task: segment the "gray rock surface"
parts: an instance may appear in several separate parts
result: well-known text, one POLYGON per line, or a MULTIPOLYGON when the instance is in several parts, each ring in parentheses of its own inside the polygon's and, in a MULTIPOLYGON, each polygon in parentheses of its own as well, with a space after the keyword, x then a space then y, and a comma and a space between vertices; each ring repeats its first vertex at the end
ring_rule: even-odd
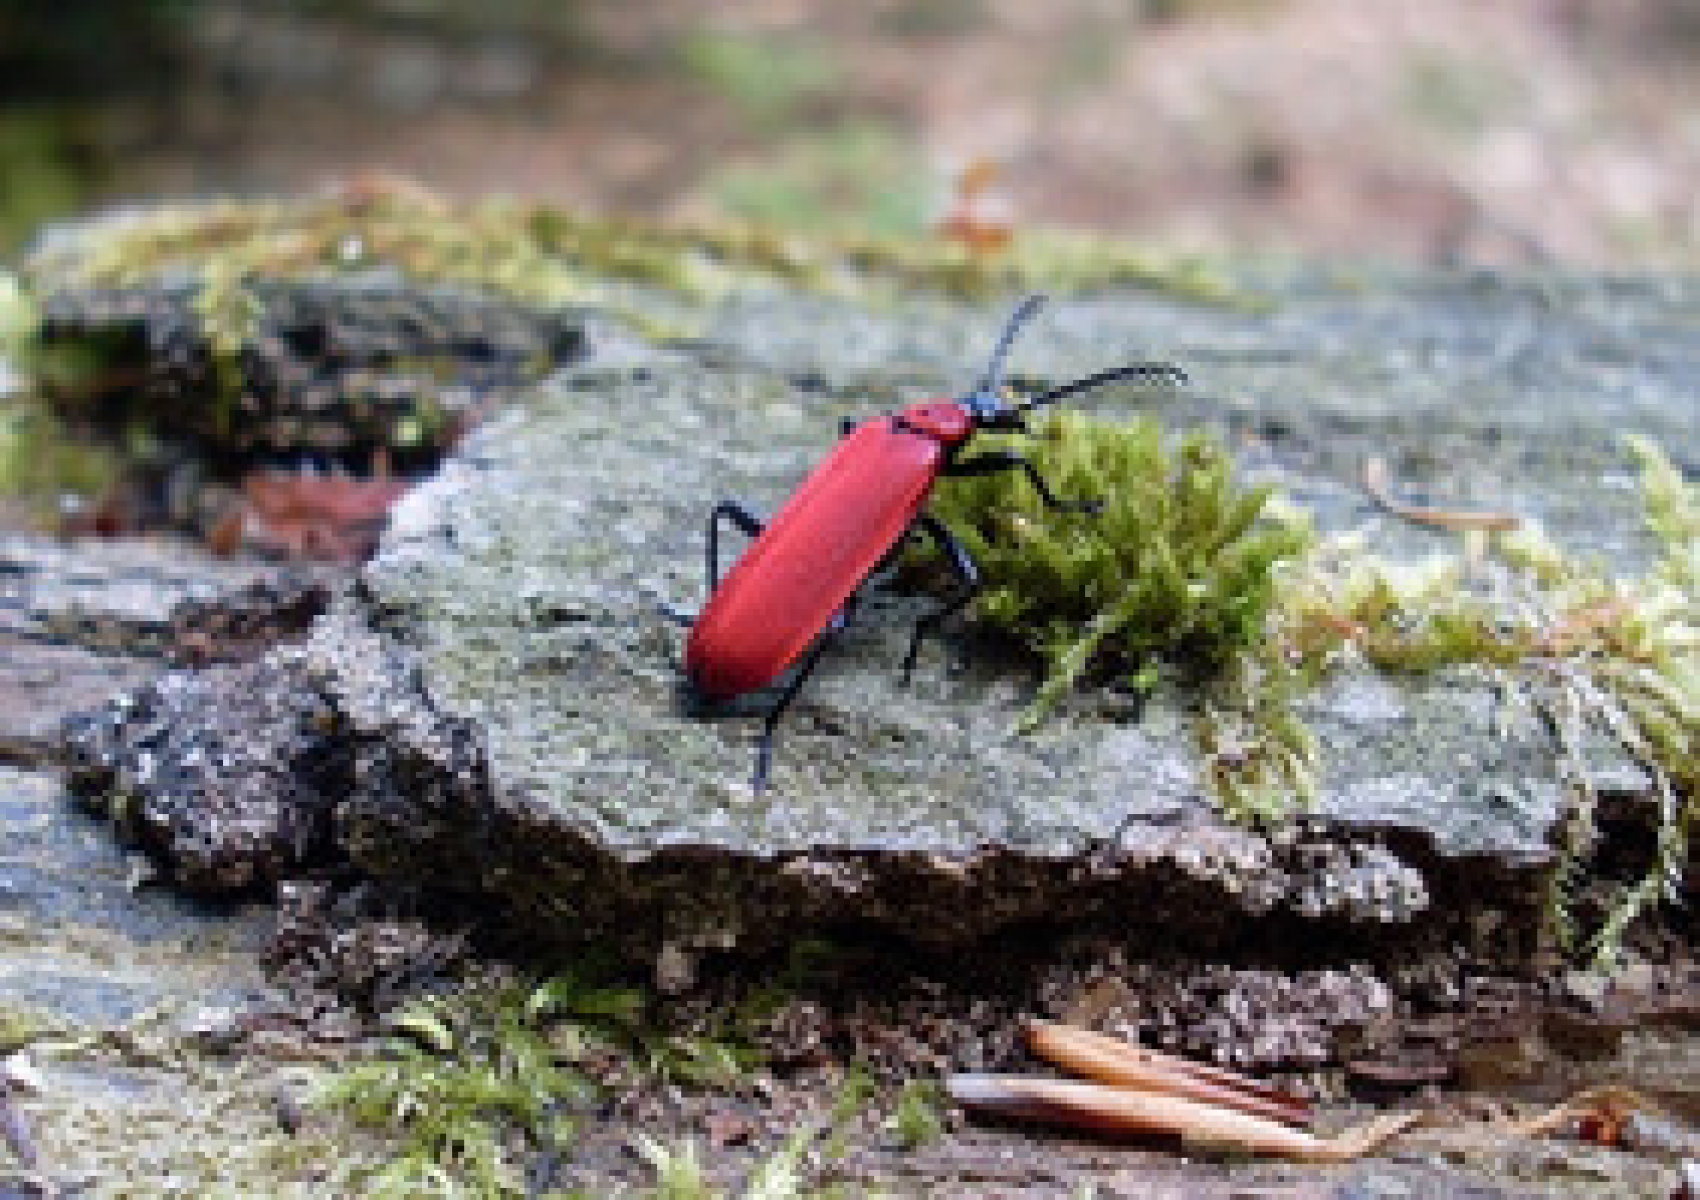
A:
POLYGON ((184 602, 204 602, 279 575, 277 567, 215 558, 187 542, 165 539, 64 543, 40 537, 15 535, 0 538, 0 758, 29 764, 57 752, 61 724, 69 714, 94 708, 120 691, 138 686, 158 674, 173 639, 172 614, 184 602))
POLYGON ((148 883, 155 876, 146 859, 117 845, 104 824, 68 804, 62 782, 51 775, 0 766, 0 828, 5 834, 5 853, 0 858, 0 1012, 16 1022, 29 1013, 54 1028, 101 1027, 120 1024, 157 1005, 234 1005, 265 989, 255 954, 269 929, 269 915, 258 903, 194 900, 148 883))
MULTIPOLYGON (((1345 675, 1305 702, 1322 744, 1319 805, 1290 826, 1260 834, 1226 824, 1199 788, 1191 695, 1171 690, 1131 715, 1112 697, 1086 694, 1030 736, 1009 731, 1033 680, 1024 668, 954 639, 928 649, 908 689, 897 684, 907 601, 877 595, 827 658, 781 730, 772 790, 749 793, 751 718, 708 720, 687 712, 677 693, 682 632, 661 613, 700 603, 704 516, 725 495, 769 511, 833 440, 838 423, 963 386, 975 373, 1004 310, 930 303, 879 311, 776 295, 726 306, 693 356, 618 345, 536 389, 470 440, 435 480, 405 497, 358 591, 320 621, 308 642, 257 665, 173 678, 81 723, 71 740, 85 788, 125 798, 124 814, 188 881, 209 885, 285 874, 319 846, 377 873, 430 879, 499 904, 543 941, 611 936, 688 974, 699 950, 761 947, 812 927, 860 925, 935 944, 958 944, 1040 920, 1197 944, 1269 923, 1303 941, 1303 924, 1491 938, 1501 956, 1524 950, 1563 794, 1556 741, 1537 721, 1499 727, 1495 681, 1465 668, 1417 680, 1345 675), (242 704, 272 723, 262 735, 235 713, 242 704)), ((1215 425, 1241 446, 1247 476, 1276 481, 1326 529, 1362 527, 1379 552, 1408 559, 1451 547, 1450 535, 1406 525, 1374 510, 1355 482, 1366 456, 1384 456, 1404 488, 1438 504, 1509 510, 1542 522, 1560 543, 1633 571, 1647 559, 1623 432, 1648 434, 1689 470, 1700 460, 1700 283, 1466 276, 1283 280, 1267 315, 1119 294, 1059 303, 1025 333, 1011 364, 1018 375, 1059 381, 1131 359, 1165 357, 1193 372, 1194 389, 1153 403, 1173 426, 1215 425)), ((1603 737, 1584 746, 1584 770, 1633 799, 1646 777, 1603 737)), ((1125 412, 1127 398, 1108 395, 1095 408, 1125 412)))
POLYGON ((312 1173, 297 1164, 302 1152, 333 1164, 346 1147, 325 1145, 332 1135, 309 1130, 310 1146, 297 1146, 279 1130, 278 1097, 305 1096, 313 1081, 299 1063, 252 1053, 240 1062, 209 1052, 241 1031, 236 1015, 278 1001, 259 961, 273 924, 270 906, 256 897, 195 899, 159 885, 146 857, 119 845, 107 824, 70 804, 60 778, 47 774, 0 766, 0 1046, 9 1072, 28 1072, 32 1088, 10 1088, 0 1103, 8 1140, 0 1152, 0 1194, 11 1196, 87 1194, 146 1196, 240 1194, 310 1194, 312 1173))

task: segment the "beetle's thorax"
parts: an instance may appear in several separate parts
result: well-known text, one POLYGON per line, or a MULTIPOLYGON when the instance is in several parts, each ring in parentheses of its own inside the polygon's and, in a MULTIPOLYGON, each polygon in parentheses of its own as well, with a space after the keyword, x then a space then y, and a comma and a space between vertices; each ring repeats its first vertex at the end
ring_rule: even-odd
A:
POLYGON ((897 426, 932 438, 947 446, 954 447, 964 443, 973 433, 977 425, 973 414, 960 403, 952 400, 933 400, 911 406, 896 414, 893 419, 897 426))

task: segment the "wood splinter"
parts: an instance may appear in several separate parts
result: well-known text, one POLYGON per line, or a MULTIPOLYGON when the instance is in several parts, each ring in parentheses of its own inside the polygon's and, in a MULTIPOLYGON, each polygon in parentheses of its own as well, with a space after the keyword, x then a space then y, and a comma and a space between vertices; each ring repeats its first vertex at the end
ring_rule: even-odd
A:
POLYGON ((947 1092, 955 1102, 995 1115, 1046 1122, 1100 1133, 1175 1135, 1187 1142, 1314 1163, 1346 1162, 1372 1152, 1391 1137, 1417 1124, 1425 1115, 1414 1112, 1385 1116, 1326 1139, 1275 1120, 1179 1096, 1097 1083, 1013 1076, 957 1075, 946 1080, 947 1092))
MULTIPOLYGON (((946 1091, 958 1104, 997 1116, 1041 1122, 1112 1135, 1156 1134, 1178 1137, 1186 1143, 1315 1163, 1342 1163, 1372 1153, 1394 1136, 1421 1124, 1437 1124, 1437 1114, 1420 1111, 1385 1115, 1331 1137, 1321 1137, 1297 1126, 1309 1123, 1311 1114, 1306 1101, 1236 1073, 1136 1046, 1113 1037, 1062 1024, 1031 1021, 1022 1032, 1031 1052, 1090 1081, 961 1073, 946 1079, 946 1091)), ((1539 1116, 1496 1124, 1496 1133, 1518 1137, 1546 1137, 1575 1122, 1583 1139, 1606 1145, 1620 1145, 1629 1113, 1660 1110, 1628 1087, 1611 1086, 1586 1089, 1539 1116)))
POLYGON ((1046 1022, 1030 1022, 1023 1031, 1029 1050, 1069 1072, 1101 1083, 1180 1097, 1298 1126, 1308 1125, 1313 1118, 1307 1101, 1236 1073, 1131 1044, 1119 1038, 1066 1025, 1046 1022))
POLYGON ((1180 1136, 1184 1141, 1311 1162, 1338 1162, 1360 1157, 1424 1118, 1420 1113, 1388 1115, 1332 1138, 1322 1138, 1295 1126, 1308 1124, 1312 1116, 1306 1101, 1235 1073, 1136 1046, 1113 1037, 1061 1024, 1031 1021, 1023 1032, 1031 1052, 1093 1082, 961 1074, 947 1080, 947 1091, 959 1104, 1006 1117, 1036 1120, 1110 1134, 1162 1134, 1180 1136))

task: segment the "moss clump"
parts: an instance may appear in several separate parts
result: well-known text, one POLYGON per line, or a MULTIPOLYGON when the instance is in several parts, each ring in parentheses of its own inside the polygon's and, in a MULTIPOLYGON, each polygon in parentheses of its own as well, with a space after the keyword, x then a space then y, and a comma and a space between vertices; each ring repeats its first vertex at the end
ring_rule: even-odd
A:
POLYGON ((16 276, 9 272, 0 271, 0 352, 12 357, 33 336, 39 324, 39 313, 16 276))
POLYGON ((900 1087, 884 1125, 896 1145, 905 1150, 915 1150, 937 1141, 945 1132, 943 1113, 945 1098, 942 1087, 934 1081, 912 1080, 900 1087))
POLYGON ((1112 424, 1077 413, 1058 412, 1030 440, 1016 440, 1058 496, 1099 500, 1103 508, 1089 515, 1049 509, 1019 472, 944 480, 936 491, 932 510, 953 530, 980 567, 986 585, 973 610, 982 621, 1011 635, 1042 659, 1046 676, 1023 722, 1036 722, 1083 677, 1113 678, 1142 690, 1154 682, 1154 670, 1165 663, 1195 677, 1212 677, 1260 641, 1275 592, 1275 565, 1301 551, 1307 536, 1293 525, 1259 521, 1270 491, 1235 486, 1227 452, 1206 433, 1189 434, 1171 448, 1159 425, 1147 419, 1112 424))
POLYGON ((643 1024, 646 997, 637 990, 610 984, 601 972, 571 970, 538 982, 502 982, 420 1002, 389 1019, 396 1038, 385 1057, 346 1069, 323 1089, 320 1102, 341 1110, 365 1128, 400 1135, 400 1151, 364 1183, 368 1195, 471 1194, 496 1196, 525 1194, 523 1164, 527 1156, 570 1151, 574 1114, 599 1098, 609 1072, 626 1079, 644 1077, 687 1086, 734 1086, 751 1064, 751 1052, 725 1043, 658 1033, 643 1024))
POLYGON ((567 1109, 590 1096, 590 1083, 559 1059, 545 1029, 527 1018, 525 997, 510 989, 449 1003, 424 1004, 401 1014, 394 1024, 414 1041, 397 1041, 389 1056, 350 1068, 324 1089, 323 1101, 344 1110, 358 1124, 377 1130, 400 1131, 401 1151, 366 1182, 366 1194, 402 1196, 428 1191, 454 1194, 462 1184, 488 1196, 522 1192, 521 1150, 547 1149, 571 1138, 567 1109))
MULTIPOLYGON (((56 507, 68 496, 95 496, 117 479, 120 456, 79 436, 57 417, 20 396, 10 396, 0 390, 0 494, 19 497, 48 512, 56 507)), ((0 270, 0 363, 10 362, 45 369, 47 364, 29 361, 29 351, 41 317, 16 277, 0 270)))
POLYGON ((86 501, 104 494, 122 474, 123 454, 76 433, 54 414, 22 400, 0 398, 0 493, 22 499, 45 520, 60 514, 66 500, 86 501))

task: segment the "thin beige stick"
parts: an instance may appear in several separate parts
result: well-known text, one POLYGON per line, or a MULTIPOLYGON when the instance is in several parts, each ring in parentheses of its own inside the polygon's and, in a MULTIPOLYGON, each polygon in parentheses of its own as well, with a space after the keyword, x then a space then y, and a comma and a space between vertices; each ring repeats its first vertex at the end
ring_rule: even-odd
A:
POLYGON ((1117 1038, 1061 1024, 1031 1022, 1023 1031, 1031 1052, 1068 1071, 1099 1082, 1190 1099, 1296 1125, 1308 1124, 1312 1116, 1306 1101, 1235 1073, 1137 1046, 1117 1038))
POLYGON ((1458 511, 1409 504, 1397 499, 1388 491, 1386 463, 1377 456, 1367 459, 1363 471, 1363 485, 1372 498, 1387 511, 1408 521, 1459 530, 1507 531, 1517 528, 1521 522, 1516 516, 1507 513, 1458 511))
POLYGON ((1152 1133, 1177 1135, 1187 1142, 1318 1163, 1349 1161, 1375 1150, 1388 1139, 1421 1121, 1425 1114, 1409 1113, 1384 1116, 1332 1138, 1321 1138, 1273 1120, 1185 1098, 1093 1083, 1008 1076, 956 1075, 946 1080, 947 1093, 959 1104, 1004 1116, 1050 1122, 1104 1133, 1152 1133))
POLYGON ((1590 1117, 1598 1117, 1608 1122, 1619 1123, 1633 1110, 1663 1116, 1661 1108, 1633 1089, 1616 1085, 1608 1085, 1583 1090, 1543 1113, 1520 1121, 1513 1121, 1497 1126, 1498 1130, 1522 1137, 1543 1137, 1558 1131, 1570 1121, 1590 1117))

